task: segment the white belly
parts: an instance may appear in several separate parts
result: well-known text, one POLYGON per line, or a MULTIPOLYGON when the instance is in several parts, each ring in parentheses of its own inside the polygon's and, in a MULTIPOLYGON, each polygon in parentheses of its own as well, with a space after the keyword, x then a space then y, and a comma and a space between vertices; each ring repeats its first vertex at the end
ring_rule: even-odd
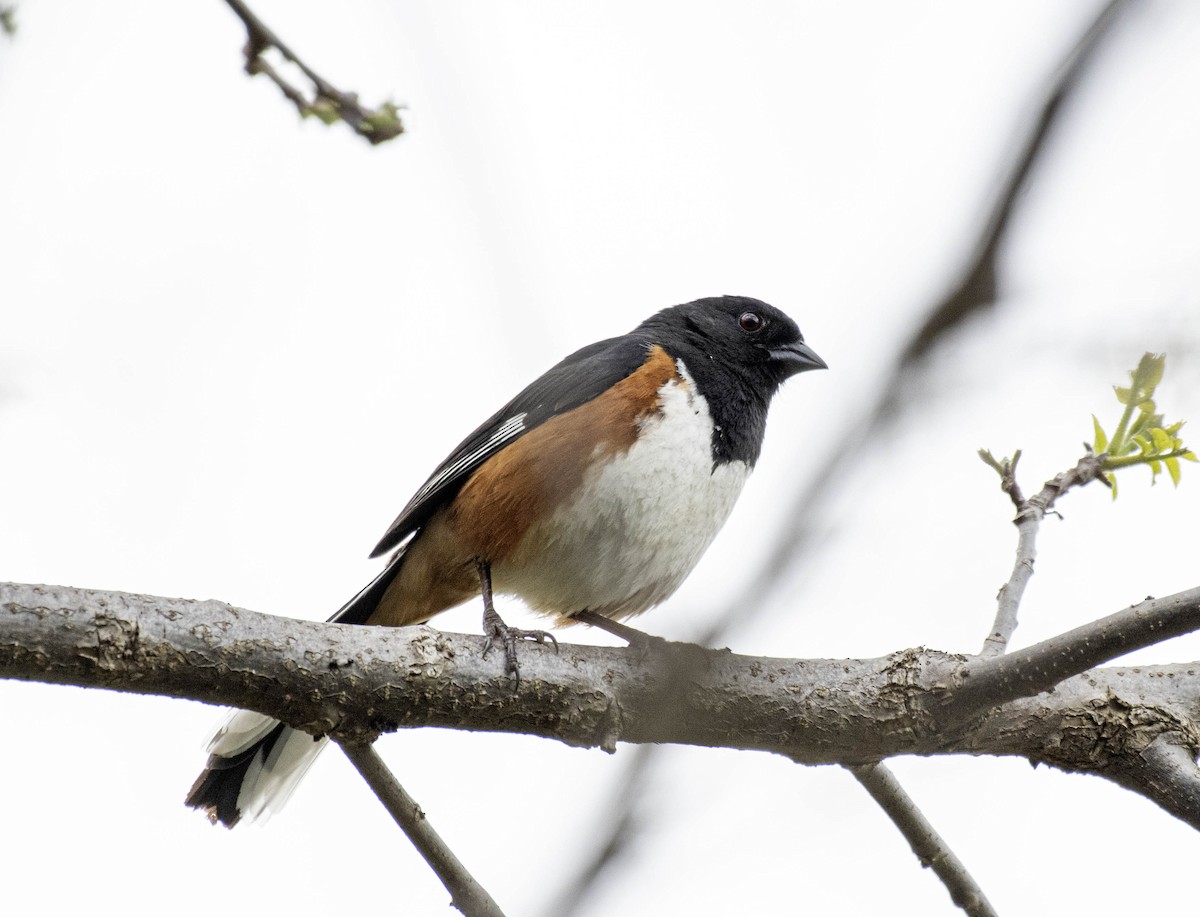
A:
POLYGON ((574 500, 560 507, 548 523, 532 527, 507 561, 492 568, 497 592, 519 596, 534 610, 564 616, 585 609, 617 619, 642 612, 670 596, 691 571, 726 520, 751 470, 743 461, 712 466, 712 423, 706 402, 689 380, 668 382, 659 392, 661 412, 647 419, 635 444, 586 478, 574 500))

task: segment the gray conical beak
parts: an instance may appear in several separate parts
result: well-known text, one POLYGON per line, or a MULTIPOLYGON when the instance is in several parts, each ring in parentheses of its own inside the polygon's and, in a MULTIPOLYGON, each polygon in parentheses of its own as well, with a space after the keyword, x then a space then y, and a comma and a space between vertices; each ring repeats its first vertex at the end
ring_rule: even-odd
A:
POLYGON ((783 346, 770 348, 768 352, 772 360, 785 366, 789 375, 816 369, 827 369, 828 367, 824 360, 820 357, 806 344, 801 341, 783 346))

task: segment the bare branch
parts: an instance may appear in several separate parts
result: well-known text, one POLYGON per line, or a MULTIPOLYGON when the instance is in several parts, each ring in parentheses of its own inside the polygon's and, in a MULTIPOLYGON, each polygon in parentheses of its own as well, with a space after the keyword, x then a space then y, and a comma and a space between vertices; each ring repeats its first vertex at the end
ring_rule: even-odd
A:
POLYGON ((1188 749, 1200 748, 1200 665, 1182 665, 1157 672, 1157 681, 1127 675, 1128 670, 1089 669, 1085 677, 1062 681, 1092 664, 1200 626, 1200 587, 1165 599, 1149 601, 1023 651, 985 660, 920 648, 862 660, 803 660, 745 656, 672 643, 649 655, 625 649, 564 644, 556 655, 531 645, 522 656, 523 679, 515 692, 500 659, 482 657, 483 638, 437 632, 428 627, 384 628, 321 624, 259 614, 222 604, 55 587, 0 584, 0 676, 172 696, 261 711, 301 729, 351 745, 371 742, 381 731, 428 726, 527 734, 612 751, 618 742, 670 743, 769 751, 802 763, 869 764, 897 754, 1010 754, 1106 776, 1117 773, 1114 763, 1167 731, 1188 749), (1116 708, 1139 711, 1136 717, 1107 717, 1116 708), (670 716, 664 716, 664 691, 671 697, 670 716))
POLYGON ((1042 521, 1058 499, 1073 487, 1085 485, 1094 480, 1106 481, 1102 470, 1104 456, 1089 453, 1082 457, 1074 467, 1045 482, 1040 492, 1025 500, 1015 477, 1016 467, 1021 454, 1019 449, 1011 461, 996 462, 984 449, 979 454, 1001 474, 1001 487, 1010 497, 1018 511, 1014 521, 1018 528, 1018 543, 1014 567, 1009 579, 999 590, 996 618, 981 650, 982 656, 996 656, 1004 653, 1018 624, 1018 611, 1026 587, 1033 573, 1037 537, 1042 521))
POLYGON ((1016 478, 1016 470, 1022 454, 1020 449, 1016 450, 1012 459, 996 460, 989 450, 979 449, 978 456, 1001 477, 1001 490, 1009 496, 1015 508, 1020 512, 1025 504, 1025 500, 1016 478))
POLYGON ((504 917, 503 913, 489 894, 467 870, 429 823, 422 809, 397 781, 371 744, 342 743, 341 748, 414 846, 452 895, 451 905, 468 917, 504 917))
POLYGON ((247 32, 247 42, 244 49, 246 71, 251 75, 262 74, 275 83, 303 117, 316 116, 326 123, 342 120, 374 146, 390 140, 405 132, 396 105, 388 101, 374 109, 365 108, 359 103, 357 94, 340 91, 314 71, 285 44, 240 0, 225 0, 228 5, 244 24, 247 32), (263 56, 272 47, 284 58, 297 67, 312 84, 314 94, 311 99, 277 72, 263 56))
POLYGON ((848 769, 890 818, 905 837, 923 867, 931 868, 946 887, 955 905, 972 917, 996 917, 996 912, 975 880, 909 796, 888 768, 882 763, 871 765, 852 766, 848 769))

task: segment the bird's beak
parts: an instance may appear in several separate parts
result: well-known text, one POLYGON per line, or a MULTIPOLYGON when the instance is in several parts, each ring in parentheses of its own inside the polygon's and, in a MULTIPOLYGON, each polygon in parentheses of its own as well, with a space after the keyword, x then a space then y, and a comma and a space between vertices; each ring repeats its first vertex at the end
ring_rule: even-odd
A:
POLYGON ((828 369, 827 363, 802 341, 784 346, 769 348, 768 353, 772 361, 783 365, 787 370, 789 375, 815 369, 828 369))

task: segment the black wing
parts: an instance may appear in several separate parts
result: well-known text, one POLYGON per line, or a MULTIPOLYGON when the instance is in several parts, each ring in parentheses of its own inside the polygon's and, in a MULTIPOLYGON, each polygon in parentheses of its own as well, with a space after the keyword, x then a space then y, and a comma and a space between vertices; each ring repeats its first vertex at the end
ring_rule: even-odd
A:
POLYGON ((644 335, 626 335, 592 344, 570 355, 533 382, 468 436, 438 467, 410 500, 369 556, 376 557, 394 548, 455 496, 475 469, 516 439, 553 417, 586 403, 629 375, 644 363, 651 341, 644 335))

